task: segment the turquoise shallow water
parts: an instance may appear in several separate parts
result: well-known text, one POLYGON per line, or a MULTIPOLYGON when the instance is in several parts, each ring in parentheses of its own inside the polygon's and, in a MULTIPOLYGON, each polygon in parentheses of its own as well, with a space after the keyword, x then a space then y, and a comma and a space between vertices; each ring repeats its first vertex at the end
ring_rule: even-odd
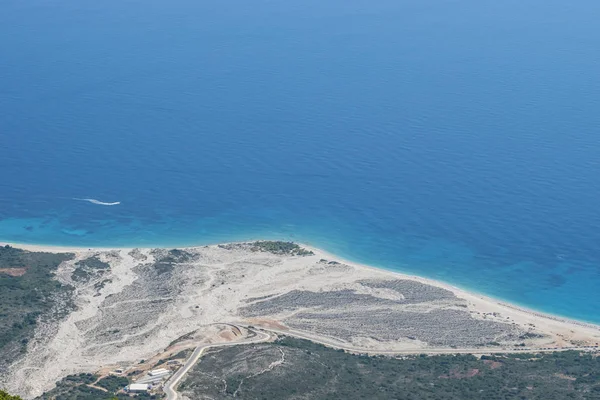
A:
POLYGON ((573 3, 535 0, 492 2, 475 0, 246 2, 146 1, 3 1, 0 7, 0 195, 0 241, 86 246, 177 246, 265 238, 292 239, 312 244, 356 261, 442 280, 544 312, 600 323, 600 214, 598 210, 600 166, 600 45, 600 3, 590 0, 573 3), (109 206, 74 199, 90 198, 119 205, 109 206))

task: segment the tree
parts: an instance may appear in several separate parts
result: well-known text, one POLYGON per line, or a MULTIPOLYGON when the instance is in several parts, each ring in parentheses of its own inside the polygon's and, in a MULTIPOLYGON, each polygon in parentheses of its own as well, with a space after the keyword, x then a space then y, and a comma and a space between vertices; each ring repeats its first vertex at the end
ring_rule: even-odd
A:
POLYGON ((22 400, 22 398, 18 396, 13 396, 9 394, 2 390, 0 390, 0 400, 22 400))

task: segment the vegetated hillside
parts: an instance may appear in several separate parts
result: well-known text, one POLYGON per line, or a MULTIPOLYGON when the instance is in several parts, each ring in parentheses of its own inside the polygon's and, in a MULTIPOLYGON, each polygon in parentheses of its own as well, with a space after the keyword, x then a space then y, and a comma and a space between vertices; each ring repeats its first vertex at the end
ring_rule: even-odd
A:
POLYGON ((193 399, 205 398, 220 399, 236 398, 241 399, 387 399, 425 400, 516 399, 540 400, 565 399, 600 399, 600 359, 594 356, 571 351, 532 355, 522 354, 478 358, 470 355, 413 356, 402 359, 355 355, 332 349, 307 341, 290 338, 283 338, 272 344, 236 346, 212 351, 204 356, 179 387, 180 392, 193 399))
MULTIPOLYGON (((123 400, 132 398, 128 394, 118 393, 123 388, 130 383, 127 378, 118 376, 108 376, 101 378, 98 375, 81 373, 81 374, 68 376, 61 380, 54 389, 35 399, 38 400, 123 400)), ((147 400, 158 399, 157 396, 144 393, 140 393, 132 396, 139 400, 147 400)))
POLYGON ((73 254, 60 254, 29 252, 7 246, 0 247, 0 375, 24 350, 33 332, 39 317, 57 309, 60 304, 68 304, 70 288, 61 284, 53 278, 53 273, 62 262, 73 258, 73 254))

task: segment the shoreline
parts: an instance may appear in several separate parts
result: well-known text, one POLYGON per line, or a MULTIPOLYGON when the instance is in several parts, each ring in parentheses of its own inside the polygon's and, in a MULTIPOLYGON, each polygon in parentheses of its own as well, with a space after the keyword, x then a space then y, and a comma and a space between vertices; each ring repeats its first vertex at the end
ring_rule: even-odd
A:
MULTIPOLYGON (((315 253, 317 256, 346 264, 355 268, 365 269, 378 274, 391 274, 403 279, 407 279, 448 290, 460 297, 475 304, 479 308, 485 309, 489 306, 498 307, 509 314, 517 313, 526 318, 543 319, 562 325, 572 325, 600 332, 600 325, 592 322, 574 319, 554 314, 542 312, 481 293, 475 290, 462 288, 446 282, 390 269, 374 266, 352 261, 314 246, 291 240, 285 240, 293 242, 315 253)), ((0 241, 0 246, 9 246, 29 251, 56 253, 76 253, 100 251, 143 249, 169 249, 173 248, 184 249, 192 249, 223 244, 239 244, 252 242, 256 240, 216 243, 188 246, 177 246, 107 247, 60 246, 36 244, 25 244, 12 242, 0 241)), ((272 240, 270 239, 257 239, 261 240, 272 240)))
MULTIPOLYGON (((308 252, 299 254, 296 247, 276 245, 260 246, 244 241, 231 244, 184 247, 177 253, 166 249, 129 247, 118 249, 9 244, 27 250, 54 252, 73 252, 76 258, 60 264, 53 276, 61 282, 73 286, 75 308, 70 310, 67 317, 37 331, 24 358, 12 366, 8 380, 13 383, 14 391, 39 395, 67 375, 102 370, 118 362, 132 368, 163 353, 183 337, 191 347, 199 340, 231 340, 234 336, 223 337, 215 326, 228 325, 252 326, 267 330, 271 329, 333 347, 359 353, 382 354, 481 354, 566 351, 600 352, 600 326, 529 311, 440 281, 349 261, 313 246, 296 243, 308 252), (110 266, 96 273, 94 265, 86 262, 91 256, 110 266), (73 277, 79 267, 86 280, 73 277)), ((20 264, 28 264, 25 255, 20 257, 20 264)))
POLYGON ((447 282, 424 277, 417 275, 413 275, 398 271, 364 264, 345 259, 341 257, 323 250, 319 248, 301 243, 297 244, 318 254, 326 256, 354 267, 365 268, 371 270, 388 272, 399 276, 426 284, 443 288, 453 292, 459 297, 468 298, 474 297, 482 301, 491 302, 501 307, 510 309, 515 311, 532 315, 536 317, 547 319, 562 323, 573 324, 583 327, 595 329, 600 331, 600 323, 598 324, 591 322, 574 319, 558 315, 535 310, 530 308, 497 298, 472 290, 459 287, 447 282))

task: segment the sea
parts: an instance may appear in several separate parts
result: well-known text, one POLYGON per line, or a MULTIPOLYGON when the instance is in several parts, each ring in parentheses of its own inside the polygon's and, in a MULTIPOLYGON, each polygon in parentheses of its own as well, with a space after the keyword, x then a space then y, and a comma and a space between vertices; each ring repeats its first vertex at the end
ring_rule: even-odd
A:
POLYGON ((313 245, 357 262, 439 280, 538 311, 600 324, 600 1, 594 0, 107 0, 1 0, 0 5, 0 241, 67 246, 172 247, 258 239, 291 240, 313 245))

